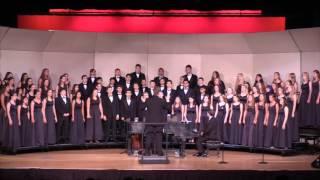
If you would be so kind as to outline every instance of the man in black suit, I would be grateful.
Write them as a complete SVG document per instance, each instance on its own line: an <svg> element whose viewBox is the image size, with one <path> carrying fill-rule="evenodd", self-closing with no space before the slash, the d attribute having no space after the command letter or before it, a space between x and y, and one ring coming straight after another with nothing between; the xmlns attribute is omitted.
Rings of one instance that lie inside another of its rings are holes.
<svg viewBox="0 0 320 180"><path fill-rule="evenodd" d="M140 98L143 94L138 83L134 83L133 85L132 94L133 98L135 98L137 100L141 99Z"/></svg>
<svg viewBox="0 0 320 180"><path fill-rule="evenodd" d="M206 86L200 86L199 89L199 93L196 94L196 101L198 105L202 104L205 96L207 95L206 88Z"/></svg>
<svg viewBox="0 0 320 180"><path fill-rule="evenodd" d="M145 74L141 72L141 66L140 64L136 64L135 68L135 72L132 72L131 75L131 79L132 77L131 81L132 85L134 83L138 83L140 87L141 85L141 81L142 79L146 79Z"/></svg>
<svg viewBox="0 0 320 180"><path fill-rule="evenodd" d="M171 106L173 104L176 97L176 90L172 89L172 87L173 85L171 80L168 80L166 84L166 87L164 91L163 92L165 97L169 97L170 101Z"/></svg>
<svg viewBox="0 0 320 180"><path fill-rule="evenodd" d="M144 78L141 82L141 91L142 93L147 92L149 92L150 89L147 87L147 82Z"/></svg>
<svg viewBox="0 0 320 180"><path fill-rule="evenodd" d="M192 71L192 67L191 65L187 65L185 69L186 74L183 76L185 80L188 80L190 84L190 88L194 89L197 85L198 78L197 75L193 74Z"/></svg>
<svg viewBox="0 0 320 180"><path fill-rule="evenodd" d="M114 77L111 78L114 79L115 83L114 85L116 88L119 84L120 85L124 87L126 83L126 79L125 78L121 76L121 70L118 68L115 69L115 73Z"/></svg>
<svg viewBox="0 0 320 180"><path fill-rule="evenodd" d="M205 90L205 93L203 94L207 94L208 90L207 91L207 87L204 82L204 78L203 77L199 77L198 80L197 85L194 89L195 94L197 98L201 96L201 92L200 91L202 87L202 91ZM199 103L198 99L197 102L198 103Z"/></svg>
<svg viewBox="0 0 320 180"><path fill-rule="evenodd" d="M193 97L194 99L195 95L195 92L194 94L193 88L192 90L189 86L189 82L188 80L184 80L183 85L184 86L182 90L179 91L179 96L183 105L187 105L189 100L189 97Z"/></svg>
<svg viewBox="0 0 320 180"><path fill-rule="evenodd" d="M123 98L122 102L121 100L122 106L120 107L124 108L119 112L121 112L121 116L125 118L123 119L130 119L130 121L134 121L134 120L137 116L137 101L133 98L132 97L132 93L129 89L128 91L127 89L125 98Z"/></svg>
<svg viewBox="0 0 320 180"><path fill-rule="evenodd" d="M83 100L86 102L87 98L90 97L92 90L93 87L90 87L88 83L88 79L87 75L82 75L81 80L82 78L82 82L79 85L79 91L81 92Z"/></svg>
<svg viewBox="0 0 320 180"><path fill-rule="evenodd" d="M151 80L149 86L149 90L148 94L149 92L149 97L151 97L155 95L154 91L156 90L154 89L158 89L156 85L154 80Z"/></svg>
<svg viewBox="0 0 320 180"><path fill-rule="evenodd" d="M116 141L116 137L117 127L119 127L119 123L118 120L120 119L119 110L119 101L118 101L116 96L114 96L113 91L111 87L107 87L107 96L103 96L102 99L102 103L104 115L106 116L107 122L106 120L105 131L106 141L111 140L112 140Z"/></svg>
<svg viewBox="0 0 320 180"><path fill-rule="evenodd" d="M130 74L126 74L125 81L125 83L123 87L124 92L126 92L128 90L133 90L133 86L132 88L133 85L131 79L132 81L132 79Z"/></svg>
<svg viewBox="0 0 320 180"><path fill-rule="evenodd" d="M142 102L142 108L147 108L146 121L146 123L164 123L166 122L166 115L163 113L170 109L170 106L168 102L167 102L163 99L159 97L159 90L155 88L155 96L153 96L147 99L147 101L143 96L141 100ZM160 155L158 156L163 156L162 147L162 137L163 129L164 125L158 124L153 124L155 125L149 124L150 125L146 124L145 129L146 143L144 155L151 155L152 149L153 151L152 147L154 147L154 153Z"/></svg>
<svg viewBox="0 0 320 180"><path fill-rule="evenodd" d="M96 70L94 69L90 69L90 73L88 81L88 85L92 87L95 87L96 83Z"/></svg>
<svg viewBox="0 0 320 180"><path fill-rule="evenodd" d="M157 86L160 87L160 80L163 79L165 80L165 84L168 80L168 78L164 76L164 70L161 66L158 70L158 76L154 78L154 80Z"/></svg>
<svg viewBox="0 0 320 180"><path fill-rule="evenodd" d="M57 142L61 144L70 142L69 141L70 131L70 121L71 105L70 100L66 95L66 91L65 89L61 89L60 93L59 91L59 95L55 100L55 107L57 115L58 122L57 125Z"/></svg>

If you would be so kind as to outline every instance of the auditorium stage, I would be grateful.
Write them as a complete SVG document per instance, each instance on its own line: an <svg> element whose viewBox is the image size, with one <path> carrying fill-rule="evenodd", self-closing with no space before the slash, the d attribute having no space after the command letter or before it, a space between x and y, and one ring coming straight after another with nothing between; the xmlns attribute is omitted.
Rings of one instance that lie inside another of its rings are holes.
<svg viewBox="0 0 320 180"><path fill-rule="evenodd" d="M245 177L258 179L263 177L263 179L276 179L284 176L288 179L303 177L307 177L303 180L312 179L320 177L320 171L312 168L309 164L318 156L312 155L281 156L268 154L264 156L268 164L262 165L257 163L261 160L261 154L232 151L225 151L225 160L228 164L218 164L221 159L217 156L216 151L211 151L208 158L201 158L193 157L194 150L188 150L186 158L176 158L171 152L169 157L170 163L166 164L140 165L137 157L130 157L126 154L121 154L124 149L99 149L97 150L70 150L11 155L0 155L0 179L20 179L25 176L29 179L65 179L106 179L107 176L113 179L159 179L160 177L168 179L193 179L201 179L201 177L220 177L220 179L236 178ZM271 175L266 178L266 174Z"/></svg>

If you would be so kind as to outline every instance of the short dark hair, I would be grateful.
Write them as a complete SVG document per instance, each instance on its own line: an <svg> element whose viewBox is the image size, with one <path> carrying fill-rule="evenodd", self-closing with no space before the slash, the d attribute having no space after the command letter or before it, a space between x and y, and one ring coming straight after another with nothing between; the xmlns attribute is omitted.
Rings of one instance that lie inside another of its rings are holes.
<svg viewBox="0 0 320 180"><path fill-rule="evenodd" d="M81 78L82 79L88 76L86 75L82 75Z"/></svg>
<svg viewBox="0 0 320 180"><path fill-rule="evenodd" d="M96 71L93 67L91 70L90 68L90 73Z"/></svg>
<svg viewBox="0 0 320 180"><path fill-rule="evenodd" d="M187 66L186 64L186 68L188 68L192 69L192 67L189 63Z"/></svg>
<svg viewBox="0 0 320 180"><path fill-rule="evenodd" d="M172 80L168 80L167 83L170 82L172 85Z"/></svg>
<svg viewBox="0 0 320 180"><path fill-rule="evenodd" d="M136 64L135 67L140 67L141 69L141 64Z"/></svg>

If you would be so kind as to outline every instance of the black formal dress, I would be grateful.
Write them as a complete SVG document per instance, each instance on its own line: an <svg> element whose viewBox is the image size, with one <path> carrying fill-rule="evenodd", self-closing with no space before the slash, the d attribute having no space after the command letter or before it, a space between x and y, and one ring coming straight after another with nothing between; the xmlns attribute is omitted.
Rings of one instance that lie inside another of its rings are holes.
<svg viewBox="0 0 320 180"><path fill-rule="evenodd" d="M264 139L264 130L265 132L264 122L266 113L266 109L264 104L262 105L258 105L258 113L257 124L255 126L254 135L255 139L254 143L254 147L263 147Z"/></svg>
<svg viewBox="0 0 320 180"><path fill-rule="evenodd" d="M85 120L82 113L82 107L84 102L82 101L79 103L75 101L74 110L74 118L73 116L74 121L71 121L70 141L71 144L80 145L85 143L85 133L84 120Z"/></svg>
<svg viewBox="0 0 320 180"><path fill-rule="evenodd" d="M9 120L8 122L7 120L8 124L7 123L8 131L8 136L7 145L6 149L13 152L17 151L15 150L21 146L20 132L19 121L18 123L17 105L15 104L11 104L10 102L10 113L9 111L12 121L12 125L9 125Z"/></svg>
<svg viewBox="0 0 320 180"><path fill-rule="evenodd" d="M231 109L232 107L232 112L230 128L230 132L229 143L232 144L240 144L241 142L239 137L241 134L240 135L239 130L241 125L239 123L241 113L240 108L240 104L234 105L236 104L232 104Z"/></svg>
<svg viewBox="0 0 320 180"><path fill-rule="evenodd" d="M265 138L264 142L264 146L268 148L276 145L276 127L274 127L274 123L276 114L276 105L271 106L270 104L269 109L269 116L268 123L266 127L264 138Z"/></svg>
<svg viewBox="0 0 320 180"><path fill-rule="evenodd" d="M170 109L170 105L164 100L158 97L158 96L154 96L146 100L146 102L142 103L142 109L147 108L146 121L146 123L165 123L166 119L164 113L163 115L165 109L166 110ZM158 154L159 155L163 155L162 148L162 138L163 126L165 125L153 124L155 125L150 124L145 126L146 145L145 148L146 154L148 155L153 151L152 147L154 147L154 153Z"/></svg>
<svg viewBox="0 0 320 180"><path fill-rule="evenodd" d="M255 106L247 106L246 113L246 117L244 117L245 121L243 132L242 141L242 145L246 146L253 147L254 138L257 138L255 137L254 136L254 126L255 110Z"/></svg>
<svg viewBox="0 0 320 180"><path fill-rule="evenodd" d="M103 132L101 116L101 113L99 108L100 100L98 97L96 100L90 99L90 114L91 118L86 120L86 140L89 141L98 141L103 140L103 136L104 136Z"/></svg>
<svg viewBox="0 0 320 180"><path fill-rule="evenodd" d="M54 111L53 107L55 102L47 100L46 104L45 113L47 122L45 132L45 143L48 144L55 144L56 142L56 129L55 124L56 126Z"/></svg>
<svg viewBox="0 0 320 180"><path fill-rule="evenodd" d="M45 126L43 121L42 106L42 102L38 103L34 101L34 115L35 125L34 123L35 131L35 145L38 146L45 146Z"/></svg>
<svg viewBox="0 0 320 180"><path fill-rule="evenodd" d="M307 83L303 83L301 86L301 93L299 107L299 125L302 127L308 126L312 126L313 122L312 109L311 103L307 103L310 90L309 86L309 82Z"/></svg>

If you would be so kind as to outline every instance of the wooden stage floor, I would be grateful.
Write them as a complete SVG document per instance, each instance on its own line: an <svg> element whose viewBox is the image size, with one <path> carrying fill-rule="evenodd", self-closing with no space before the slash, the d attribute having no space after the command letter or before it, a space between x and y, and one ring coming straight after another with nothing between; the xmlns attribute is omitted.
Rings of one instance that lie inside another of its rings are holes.
<svg viewBox="0 0 320 180"><path fill-rule="evenodd" d="M261 160L261 154L250 153L246 152L228 151L225 152L225 160L229 164L220 164L218 163L221 159L217 156L215 151L211 151L208 158L199 158L191 156L196 150L188 150L186 158L178 158L174 157L173 153L169 153L170 164L148 165L142 165L138 163L138 157L130 157L126 154L121 154L124 149L99 149L97 150L70 150L32 153L27 154L7 155L0 155L0 169L66 169L89 170L244 170L267 171L277 171L286 170L291 171L304 170L302 171L317 170L312 168L310 164L317 156L313 155L282 156L266 154L265 158L268 164L262 165L257 163Z"/></svg>

